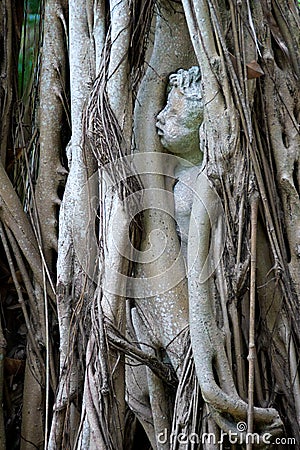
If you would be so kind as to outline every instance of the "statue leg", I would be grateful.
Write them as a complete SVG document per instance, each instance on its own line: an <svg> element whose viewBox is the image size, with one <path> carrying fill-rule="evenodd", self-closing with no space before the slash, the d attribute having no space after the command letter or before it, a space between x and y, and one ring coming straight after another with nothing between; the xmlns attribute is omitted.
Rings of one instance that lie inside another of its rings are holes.
<svg viewBox="0 0 300 450"><path fill-rule="evenodd" d="M148 367L142 366L136 366L132 366L127 365L126 372L126 378L128 402L129 406L139 419L151 443L153 449L162 450L169 450L169 441L164 442L164 439L159 439L159 435L169 435L171 428L171 424L172 418L170 404L170 396L166 395L166 387L161 379L156 376ZM132 322L136 336L142 350L146 353L158 356L159 346L157 342L153 342L153 339L138 312L137 308L133 308L131 311Z"/></svg>
<svg viewBox="0 0 300 450"><path fill-rule="evenodd" d="M155 434L153 422L153 418L150 404L148 386L146 366L137 365L136 362L128 358L126 362L126 400L129 407L133 412L141 424L153 448L155 448L156 444Z"/></svg>

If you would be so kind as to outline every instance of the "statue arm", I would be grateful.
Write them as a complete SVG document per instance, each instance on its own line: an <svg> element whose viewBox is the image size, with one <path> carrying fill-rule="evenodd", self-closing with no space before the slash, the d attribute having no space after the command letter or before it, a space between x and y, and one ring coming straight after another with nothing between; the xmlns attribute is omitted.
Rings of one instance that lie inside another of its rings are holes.
<svg viewBox="0 0 300 450"><path fill-rule="evenodd" d="M240 420L246 420L248 404L240 398L236 390L225 350L223 336L216 322L213 305L214 299L213 266L214 262L210 254L210 247L212 240L212 234L220 224L218 197L203 171L198 178L195 193L196 193L190 221L188 258L189 317L191 340L196 371L202 394L219 426L228 432L229 430L237 432L236 425ZM269 408L254 408L254 413L257 424L264 425L270 430L278 430L281 425L277 410ZM232 416L232 422L225 418L225 414Z"/></svg>

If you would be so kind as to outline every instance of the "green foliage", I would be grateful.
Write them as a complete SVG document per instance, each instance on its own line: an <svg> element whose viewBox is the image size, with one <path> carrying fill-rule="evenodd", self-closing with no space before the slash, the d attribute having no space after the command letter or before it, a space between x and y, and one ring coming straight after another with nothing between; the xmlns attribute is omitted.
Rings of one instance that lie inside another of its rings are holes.
<svg viewBox="0 0 300 450"><path fill-rule="evenodd" d="M38 32L40 19L39 8L40 0L29 0L26 3L24 13L24 20L22 28L22 32L20 50L18 62L18 83L19 97L21 98L30 92L33 78L33 74L37 53L37 42L39 34Z"/></svg>
<svg viewBox="0 0 300 450"><path fill-rule="evenodd" d="M40 1L41 0L28 0L27 3L28 13L31 14L37 14L39 13Z"/></svg>

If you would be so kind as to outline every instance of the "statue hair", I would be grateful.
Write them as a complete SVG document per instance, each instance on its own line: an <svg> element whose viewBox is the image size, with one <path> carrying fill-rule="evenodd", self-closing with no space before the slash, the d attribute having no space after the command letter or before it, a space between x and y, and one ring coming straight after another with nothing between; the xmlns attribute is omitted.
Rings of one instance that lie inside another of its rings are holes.
<svg viewBox="0 0 300 450"><path fill-rule="evenodd" d="M169 78L169 91L173 87L179 88L180 92L188 98L195 100L202 100L201 76L201 72L199 66L194 66L187 70L180 69L175 73L171 74Z"/></svg>

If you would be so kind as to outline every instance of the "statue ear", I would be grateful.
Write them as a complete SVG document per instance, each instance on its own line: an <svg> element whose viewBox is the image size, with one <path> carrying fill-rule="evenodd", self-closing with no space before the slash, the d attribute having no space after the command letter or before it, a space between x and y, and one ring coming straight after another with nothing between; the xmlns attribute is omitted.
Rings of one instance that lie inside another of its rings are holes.
<svg viewBox="0 0 300 450"><path fill-rule="evenodd" d="M189 70L189 72L191 75L192 82L197 83L201 81L202 75L201 77L201 72L199 66L192 66Z"/></svg>

